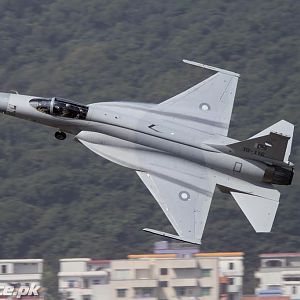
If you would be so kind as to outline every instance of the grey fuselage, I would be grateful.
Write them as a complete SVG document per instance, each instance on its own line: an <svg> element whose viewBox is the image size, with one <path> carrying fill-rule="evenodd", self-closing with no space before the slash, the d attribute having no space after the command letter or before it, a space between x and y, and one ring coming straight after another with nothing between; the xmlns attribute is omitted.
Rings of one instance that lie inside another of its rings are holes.
<svg viewBox="0 0 300 300"><path fill-rule="evenodd" d="M105 102L90 104L85 119L69 118L60 116L56 116L39 111L31 105L29 101L38 97L20 95L16 94L0 93L0 109L3 113L57 128L65 132L76 135L76 137L89 143L100 145L108 145L121 148L144 149L166 153L207 167L221 173L252 182L265 182L265 174L269 166L264 163L235 156L229 153L225 153L210 146L210 142L226 145L237 141L224 136L216 135L213 131L205 134L205 140L199 140L199 130L189 127L182 126L177 120L177 116L164 114L154 109L156 105L124 102ZM110 160L133 169L146 171L138 159L136 162L123 160L112 153L111 156L105 156ZM214 126L223 126L216 121Z"/></svg>

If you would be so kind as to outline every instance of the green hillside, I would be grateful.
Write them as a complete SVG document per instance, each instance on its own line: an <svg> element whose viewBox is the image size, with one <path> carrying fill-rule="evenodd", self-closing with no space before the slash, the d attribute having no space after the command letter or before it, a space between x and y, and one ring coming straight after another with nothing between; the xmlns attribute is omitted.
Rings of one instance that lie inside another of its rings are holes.
<svg viewBox="0 0 300 300"><path fill-rule="evenodd" d="M17 90L21 93L43 96L59 96L85 103L119 100L141 101L158 103L203 79L208 73L180 62L183 57L241 73L229 136L242 140L283 118L300 126L299 94L300 64L299 53L300 1L218 0L175 0L153 1L143 0L42 0L0 0L0 91ZM151 251L153 242L160 239L141 231L145 226L171 231L171 227L153 198L132 171L115 165L97 156L70 138L63 143L54 139L54 129L3 116L0 120L1 131L0 138L0 258L36 257L45 259L49 265L48 285L54 294L53 275L57 270L57 259L63 257L82 257L115 258L124 257L129 253ZM247 272L246 291L250 292L254 284L250 277L257 264L256 253L270 251L300 251L300 214L299 210L300 176L296 171L293 186L281 188L282 198L272 234L256 234L231 198L217 192L210 213L201 249L207 251L245 251ZM300 144L297 126L291 160L300 164Z"/></svg>

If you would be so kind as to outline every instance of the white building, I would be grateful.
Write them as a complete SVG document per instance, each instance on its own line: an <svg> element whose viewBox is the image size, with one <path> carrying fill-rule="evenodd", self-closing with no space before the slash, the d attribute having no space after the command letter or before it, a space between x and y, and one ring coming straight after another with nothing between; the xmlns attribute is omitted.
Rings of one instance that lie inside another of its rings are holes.
<svg viewBox="0 0 300 300"><path fill-rule="evenodd" d="M218 262L218 271L220 283L220 299L237 300L241 298L243 291L243 283L244 267L243 263L244 253L242 252L218 252L216 253L201 253L195 254L195 257L201 258L208 257L212 258L213 257L217 258Z"/></svg>
<svg viewBox="0 0 300 300"><path fill-rule="evenodd" d="M29 286L33 284L36 286L42 286L43 261L42 259L12 259L8 260L0 260L0 283L1 287L9 286L13 286L17 288L21 286ZM26 297L26 299L43 299L43 294L41 288L39 297ZM16 299L14 298L1 296L0 300L1 299Z"/></svg>
<svg viewBox="0 0 300 300"><path fill-rule="evenodd" d="M116 260L111 262L111 289L112 291L111 300L116 300L120 298L127 299L138 299L159 300L177 299L192 300L219 300L219 294L218 262L216 258L177 258L175 254L147 254L145 255L130 255L127 260Z"/></svg>
<svg viewBox="0 0 300 300"><path fill-rule="evenodd" d="M261 295L281 295L290 296L290 298L296 300L300 300L300 253L272 253L268 254L260 254L260 269L254 274L258 281L258 286L256 289L256 294Z"/></svg>
<svg viewBox="0 0 300 300"><path fill-rule="evenodd" d="M58 273L59 285L59 292L61 296L61 299L71 300L111 300L110 295L109 276L109 272L108 270L110 263L109 261L97 260L92 260L88 258L75 258L71 259L60 259L60 272Z"/></svg>
<svg viewBox="0 0 300 300"><path fill-rule="evenodd" d="M193 253L192 248L187 248L189 254L185 255L177 247L175 254L170 253L164 248L164 253L133 255L129 255L127 260L97 261L87 259L60 259L59 290L63 299L74 300L114 300L123 299L174 300L178 299L183 300L239 300L242 292L243 262L243 253L238 252L230 253Z"/></svg>

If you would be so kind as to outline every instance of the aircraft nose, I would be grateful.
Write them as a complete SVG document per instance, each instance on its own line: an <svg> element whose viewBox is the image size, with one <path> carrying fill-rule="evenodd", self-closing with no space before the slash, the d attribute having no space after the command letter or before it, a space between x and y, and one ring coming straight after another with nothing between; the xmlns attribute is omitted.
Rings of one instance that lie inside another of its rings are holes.
<svg viewBox="0 0 300 300"><path fill-rule="evenodd" d="M5 113L7 110L7 108L9 100L10 94L8 93L4 93L0 92L0 112Z"/></svg>

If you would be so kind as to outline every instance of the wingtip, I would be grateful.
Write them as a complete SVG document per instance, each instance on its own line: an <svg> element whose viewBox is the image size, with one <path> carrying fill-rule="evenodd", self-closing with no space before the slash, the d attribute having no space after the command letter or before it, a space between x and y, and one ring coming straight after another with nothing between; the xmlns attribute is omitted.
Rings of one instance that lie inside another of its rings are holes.
<svg viewBox="0 0 300 300"><path fill-rule="evenodd" d="M204 64L189 60L185 59L182 60L182 61L187 64L188 64L204 68L210 70L218 72L232 76L239 77L240 77L240 74L230 71L216 67Z"/></svg>

